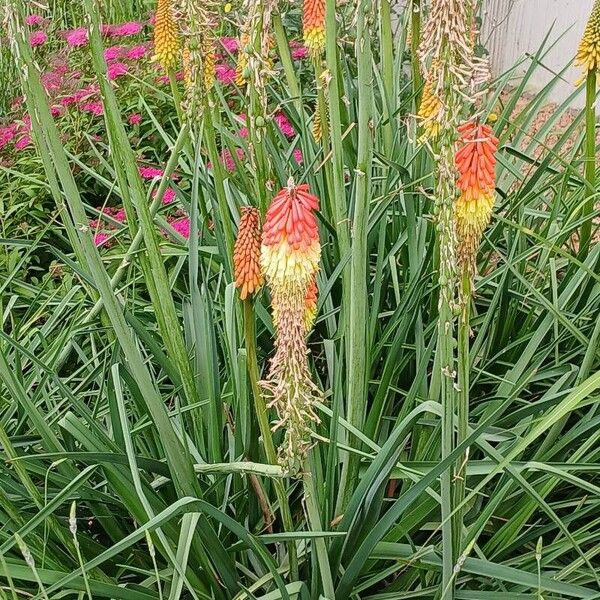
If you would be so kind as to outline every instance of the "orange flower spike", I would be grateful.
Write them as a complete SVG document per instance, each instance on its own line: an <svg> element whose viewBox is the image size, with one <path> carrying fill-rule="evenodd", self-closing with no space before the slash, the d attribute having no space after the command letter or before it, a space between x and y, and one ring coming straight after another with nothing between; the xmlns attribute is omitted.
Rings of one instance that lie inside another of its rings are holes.
<svg viewBox="0 0 600 600"><path fill-rule="evenodd" d="M458 150L455 156L455 162L458 173L457 187L460 191L460 196L456 202L454 215L458 246L459 262L467 267L472 275L474 273L476 253L483 233L490 221L495 199L495 177L496 153L499 141L494 135L489 125L469 121L458 128L459 135Z"/></svg>
<svg viewBox="0 0 600 600"><path fill-rule="evenodd" d="M304 42L310 54L315 58L319 57L324 50L325 46L325 17L326 11L325 4L325 0L304 0L303 29Z"/></svg>
<svg viewBox="0 0 600 600"><path fill-rule="evenodd" d="M286 188L280 191L273 200L267 212L263 230L263 240L261 254L261 262L267 280L274 286L289 286L297 283L303 286L307 286L312 275L317 270L320 257L320 248L318 228L314 212L318 207L318 199L308 191L310 187L306 184L296 186L292 183Z"/></svg>
<svg viewBox="0 0 600 600"><path fill-rule="evenodd" d="M305 338L316 312L316 288L315 279L320 257L320 247L318 227L314 211L318 209L318 199L309 192L309 186L305 184L296 186L291 179L287 187L279 192L272 201L267 212L263 229L261 253L261 266L271 293L276 352L272 359L267 379L261 384L271 399L269 405L277 409L278 421L275 427L284 429L285 433L280 449L280 461L292 473L297 472L311 444L311 424L319 421L314 405L321 397L321 392L311 379Z"/></svg>
<svg viewBox="0 0 600 600"><path fill-rule="evenodd" d="M155 19L154 38L155 60L166 70L176 67L180 47L178 27L173 15L171 0L158 0Z"/></svg>
<svg viewBox="0 0 600 600"><path fill-rule="evenodd" d="M234 249L234 264L235 286L240 289L240 297L243 301L262 286L263 280L260 265L260 251L261 239L259 210L253 207L243 207L236 241Z"/></svg>

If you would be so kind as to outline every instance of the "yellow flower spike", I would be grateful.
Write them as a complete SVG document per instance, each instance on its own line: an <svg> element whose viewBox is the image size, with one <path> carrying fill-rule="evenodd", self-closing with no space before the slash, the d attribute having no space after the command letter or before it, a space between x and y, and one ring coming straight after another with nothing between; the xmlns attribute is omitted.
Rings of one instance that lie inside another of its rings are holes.
<svg viewBox="0 0 600 600"><path fill-rule="evenodd" d="M600 0L596 0L582 38L579 47L576 57L575 64L584 68L584 72L587 72L600 69Z"/></svg>
<svg viewBox="0 0 600 600"><path fill-rule="evenodd" d="M172 69L176 67L180 47L178 26L174 18L170 0L158 0L155 20L154 39L155 60L166 70Z"/></svg>
<svg viewBox="0 0 600 600"><path fill-rule="evenodd" d="M423 131L422 139L433 139L438 136L440 129L440 124L438 118L442 108L442 103L440 99L434 92L432 81L429 78L425 83L423 90L418 113L418 117Z"/></svg>

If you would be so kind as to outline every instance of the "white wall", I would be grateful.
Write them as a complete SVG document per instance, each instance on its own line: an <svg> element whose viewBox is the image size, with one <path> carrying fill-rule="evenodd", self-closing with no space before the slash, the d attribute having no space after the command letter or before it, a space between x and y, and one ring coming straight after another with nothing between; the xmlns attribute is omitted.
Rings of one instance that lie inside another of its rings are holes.
<svg viewBox="0 0 600 600"><path fill-rule="evenodd" d="M548 70L539 66L530 82L532 91L539 90L552 76L549 71L558 72L574 58L583 31L591 11L594 0L485 0L484 5L482 41L489 51L493 73L497 75L503 73L516 63L526 53L534 54L539 48L548 32L552 27L549 42L556 42L543 61ZM580 77L581 69L571 68L564 74L564 79L555 88L551 100L559 102L565 99L574 89L574 84ZM577 103L581 105L583 101L581 96ZM524 65L521 73L529 66Z"/></svg>

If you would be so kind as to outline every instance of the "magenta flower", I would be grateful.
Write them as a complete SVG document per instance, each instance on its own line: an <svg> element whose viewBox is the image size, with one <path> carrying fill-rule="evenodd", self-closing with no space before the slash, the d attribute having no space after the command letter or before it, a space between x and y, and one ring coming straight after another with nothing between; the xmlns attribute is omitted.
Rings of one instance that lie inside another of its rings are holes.
<svg viewBox="0 0 600 600"><path fill-rule="evenodd" d="M237 39L232 37L222 37L220 41L225 50L229 53L233 54L237 53L239 47L239 43Z"/></svg>
<svg viewBox="0 0 600 600"><path fill-rule="evenodd" d="M189 217L181 217L170 222L171 227L181 235L187 239L190 234L190 221Z"/></svg>
<svg viewBox="0 0 600 600"><path fill-rule="evenodd" d="M82 105L81 108L84 112L88 112L96 116L104 115L104 110L103 106L101 102L90 102Z"/></svg>
<svg viewBox="0 0 600 600"><path fill-rule="evenodd" d="M124 63L118 62L114 62L108 66L107 75L109 80L113 80L124 75L128 73L128 66Z"/></svg>
<svg viewBox="0 0 600 600"><path fill-rule="evenodd" d="M300 47L292 48L291 51L291 55L294 60L301 60L307 57L308 55L308 50L307 48L303 46L298 46Z"/></svg>
<svg viewBox="0 0 600 600"><path fill-rule="evenodd" d="M58 90L62 87L63 79L62 75L54 71L50 71L42 74L41 79L42 84L46 91L54 91ZM42 32L35 32L38 33L44 33Z"/></svg>
<svg viewBox="0 0 600 600"><path fill-rule="evenodd" d="M50 109L51 114L54 118L61 115L63 111L63 106L53 105Z"/></svg>
<svg viewBox="0 0 600 600"><path fill-rule="evenodd" d="M135 35L139 34L143 30L143 25L138 22L127 22L119 25L114 25L108 30L107 35L114 37L121 37Z"/></svg>
<svg viewBox="0 0 600 600"><path fill-rule="evenodd" d="M85 45L88 43L88 33L85 27L81 27L76 29L65 32L65 37L67 44L71 47L77 47Z"/></svg>
<svg viewBox="0 0 600 600"><path fill-rule="evenodd" d="M106 62L112 61L122 57L126 51L124 47L120 46L112 46L104 49L104 58Z"/></svg>
<svg viewBox="0 0 600 600"><path fill-rule="evenodd" d="M142 119L141 114L137 113L134 113L128 116L128 122L132 125L136 125L140 123Z"/></svg>
<svg viewBox="0 0 600 600"><path fill-rule="evenodd" d="M290 138L295 136L295 131L293 127L283 112L279 112L275 115L274 119L279 128L281 132L285 137Z"/></svg>
<svg viewBox="0 0 600 600"><path fill-rule="evenodd" d="M164 174L164 170L156 167L139 167L139 173L142 178L147 179L152 179L156 177L160 177Z"/></svg>
<svg viewBox="0 0 600 600"><path fill-rule="evenodd" d="M230 85L234 83L236 79L236 70L228 65L226 64L217 64L215 68L215 73L217 78L222 84L226 85Z"/></svg>
<svg viewBox="0 0 600 600"><path fill-rule="evenodd" d="M176 197L176 193L174 189L169 187L165 191L162 199L162 203L166 205L172 203L173 201ZM158 189L156 189L153 193L153 197L156 197L157 193L158 193Z"/></svg>
<svg viewBox="0 0 600 600"><path fill-rule="evenodd" d="M44 20L40 15L32 14L28 15L25 19L25 23L29 26L38 26L42 24L43 24Z"/></svg>
<svg viewBox="0 0 600 600"><path fill-rule="evenodd" d="M109 234L103 232L99 232L94 235L94 244L98 247L104 245L108 242L109 238Z"/></svg>
<svg viewBox="0 0 600 600"><path fill-rule="evenodd" d="M303 156L302 151L298 148L297 148L293 150L292 155L295 160L299 165L303 163Z"/></svg>
<svg viewBox="0 0 600 600"><path fill-rule="evenodd" d="M146 55L147 51L146 46L142 45L138 45L131 48L127 51L126 55L127 59L133 60L137 60L142 58Z"/></svg>
<svg viewBox="0 0 600 600"><path fill-rule="evenodd" d="M15 143L15 149L19 151L20 151L28 147L31 143L31 138L27 135L22 135Z"/></svg>
<svg viewBox="0 0 600 600"><path fill-rule="evenodd" d="M31 33L29 37L29 43L31 47L36 47L42 45L46 42L48 38L47 34L43 31L36 31Z"/></svg>
<svg viewBox="0 0 600 600"><path fill-rule="evenodd" d="M236 169L236 164L232 154L230 150L227 148L221 152L221 162L225 168L228 172L232 172ZM244 151L240 148L236 148L236 155L239 160L243 160L245 155Z"/></svg>
<svg viewBox="0 0 600 600"><path fill-rule="evenodd" d="M17 124L13 123L13 124L0 128L0 150L13 140L16 134L17 130Z"/></svg>

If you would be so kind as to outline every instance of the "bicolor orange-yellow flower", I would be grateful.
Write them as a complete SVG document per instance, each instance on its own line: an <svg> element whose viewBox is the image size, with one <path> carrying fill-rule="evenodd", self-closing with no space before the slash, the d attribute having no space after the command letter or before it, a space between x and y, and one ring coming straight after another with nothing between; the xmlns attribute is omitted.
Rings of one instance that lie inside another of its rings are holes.
<svg viewBox="0 0 600 600"><path fill-rule="evenodd" d="M154 39L154 56L156 61L166 70L175 68L178 58L180 47L178 27L173 15L171 0L158 0L155 18Z"/></svg>
<svg viewBox="0 0 600 600"><path fill-rule="evenodd" d="M600 69L600 0L596 0L579 46L576 58L575 64L584 68L585 72L594 71Z"/></svg>
<svg viewBox="0 0 600 600"><path fill-rule="evenodd" d="M319 57L325 48L325 17L326 13L325 0L304 0L303 19L303 31L304 43L312 57Z"/></svg>
<svg viewBox="0 0 600 600"><path fill-rule="evenodd" d="M456 202L454 214L458 251L458 262L466 267L472 276L474 272L476 255L483 232L490 222L495 200L495 170L498 141L489 125L471 121L459 126L458 150L456 154L456 166L458 173L457 187L460 191L460 195Z"/></svg>
<svg viewBox="0 0 600 600"><path fill-rule="evenodd" d="M315 212L318 207L318 199L310 193L308 184L296 186L291 179L287 186L275 196L266 214L263 230L261 253L261 266L271 293L273 321L275 328L275 354L271 362L267 379L262 384L270 399L270 405L276 409L278 420L275 429L282 428L285 432L280 451L280 461L291 472L298 471L311 443L311 424L319 421L314 407L321 394L310 375L306 342L307 324L307 309L312 301L311 286L318 268L320 257L320 244Z"/></svg>
<svg viewBox="0 0 600 600"><path fill-rule="evenodd" d="M250 295L256 292L262 286L263 280L260 264L261 241L260 218L258 209L251 207L242 207L239 227L234 249L234 265L235 285L240 291L240 297L243 301Z"/></svg>
<svg viewBox="0 0 600 600"><path fill-rule="evenodd" d="M440 99L433 90L432 82L429 78L424 85L418 112L418 116L423 132L422 140L427 139L432 139L438 136L440 129L440 123L439 118L442 107L442 103Z"/></svg>

